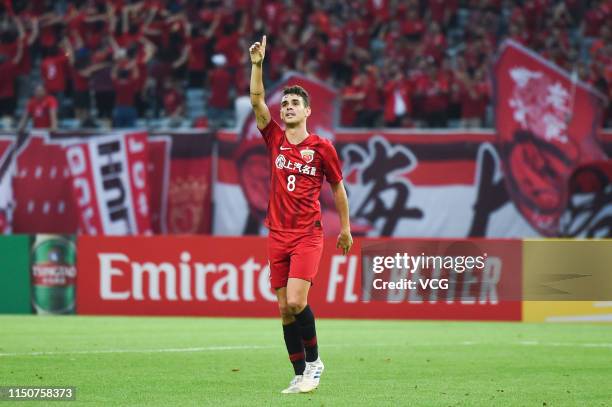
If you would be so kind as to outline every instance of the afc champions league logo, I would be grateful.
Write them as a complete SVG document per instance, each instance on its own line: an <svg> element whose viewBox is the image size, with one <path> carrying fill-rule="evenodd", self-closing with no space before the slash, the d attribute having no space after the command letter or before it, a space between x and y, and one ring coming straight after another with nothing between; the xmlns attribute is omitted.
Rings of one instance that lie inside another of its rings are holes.
<svg viewBox="0 0 612 407"><path fill-rule="evenodd" d="M306 163L310 163L313 161L314 157L314 150L310 149L305 149L300 151L302 158Z"/></svg>
<svg viewBox="0 0 612 407"><path fill-rule="evenodd" d="M286 163L286 159L284 155L280 154L281 155L278 155L275 161L275 164L278 169L283 169Z"/></svg>

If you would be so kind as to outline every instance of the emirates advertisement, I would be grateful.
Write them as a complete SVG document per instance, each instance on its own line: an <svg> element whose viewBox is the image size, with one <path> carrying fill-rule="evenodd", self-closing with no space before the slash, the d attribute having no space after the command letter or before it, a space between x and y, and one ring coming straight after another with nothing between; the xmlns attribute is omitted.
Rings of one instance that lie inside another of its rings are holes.
<svg viewBox="0 0 612 407"><path fill-rule="evenodd" d="M84 237L79 238L77 268L82 271L77 276L77 313L82 314L119 315L181 315L204 316L272 317L279 315L275 294L270 287L265 237L169 237ZM309 296L309 302L320 317L343 318L441 319L476 320L521 320L520 294L516 294L517 284L520 293L521 269L521 242L517 240L478 240L478 251L486 253L482 273L466 273L456 279L425 278L421 271L421 281L429 286L412 291L388 290L381 301L379 277L361 262L385 239L357 239L349 256L343 256L335 246L335 239L327 239L318 273ZM393 248L402 248L432 254L428 248L441 247L435 240L424 246L416 240L393 239Z"/></svg>

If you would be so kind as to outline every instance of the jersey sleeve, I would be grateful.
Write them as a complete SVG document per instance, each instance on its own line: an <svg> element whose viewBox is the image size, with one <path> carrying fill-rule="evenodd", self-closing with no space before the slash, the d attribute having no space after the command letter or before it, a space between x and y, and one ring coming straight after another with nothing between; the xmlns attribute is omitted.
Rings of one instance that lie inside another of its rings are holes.
<svg viewBox="0 0 612 407"><path fill-rule="evenodd" d="M262 136L268 148L272 145L277 144L275 145L280 145L281 140L283 133L283 131L275 120L271 119L267 125L264 129L260 129Z"/></svg>
<svg viewBox="0 0 612 407"><path fill-rule="evenodd" d="M335 148L331 142L325 142L324 144L323 171L326 179L330 184L334 184L339 182L343 179L342 172L342 167Z"/></svg>
<svg viewBox="0 0 612 407"><path fill-rule="evenodd" d="M54 96L50 95L48 97L48 105L49 109L53 110L53 109L57 110L58 108L58 102L56 98Z"/></svg>

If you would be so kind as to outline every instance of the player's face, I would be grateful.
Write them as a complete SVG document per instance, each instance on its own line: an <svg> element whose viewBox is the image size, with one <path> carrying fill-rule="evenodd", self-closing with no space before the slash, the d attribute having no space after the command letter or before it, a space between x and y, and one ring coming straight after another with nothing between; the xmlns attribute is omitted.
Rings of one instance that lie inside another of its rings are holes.
<svg viewBox="0 0 612 407"><path fill-rule="evenodd" d="M305 107L303 98L300 96L292 94L287 94L282 97L281 101L280 112L281 120L286 124L294 125L300 123L308 117L311 113L310 107Z"/></svg>

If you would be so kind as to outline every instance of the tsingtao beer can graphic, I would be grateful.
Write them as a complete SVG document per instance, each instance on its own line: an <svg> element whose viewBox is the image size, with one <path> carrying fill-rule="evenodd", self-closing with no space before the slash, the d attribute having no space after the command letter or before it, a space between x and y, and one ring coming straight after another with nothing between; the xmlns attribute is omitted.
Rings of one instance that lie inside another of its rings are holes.
<svg viewBox="0 0 612 407"><path fill-rule="evenodd" d="M37 234L32 245L32 299L34 308L37 314L67 314L74 313L75 307L76 256L75 236L66 235Z"/></svg>

